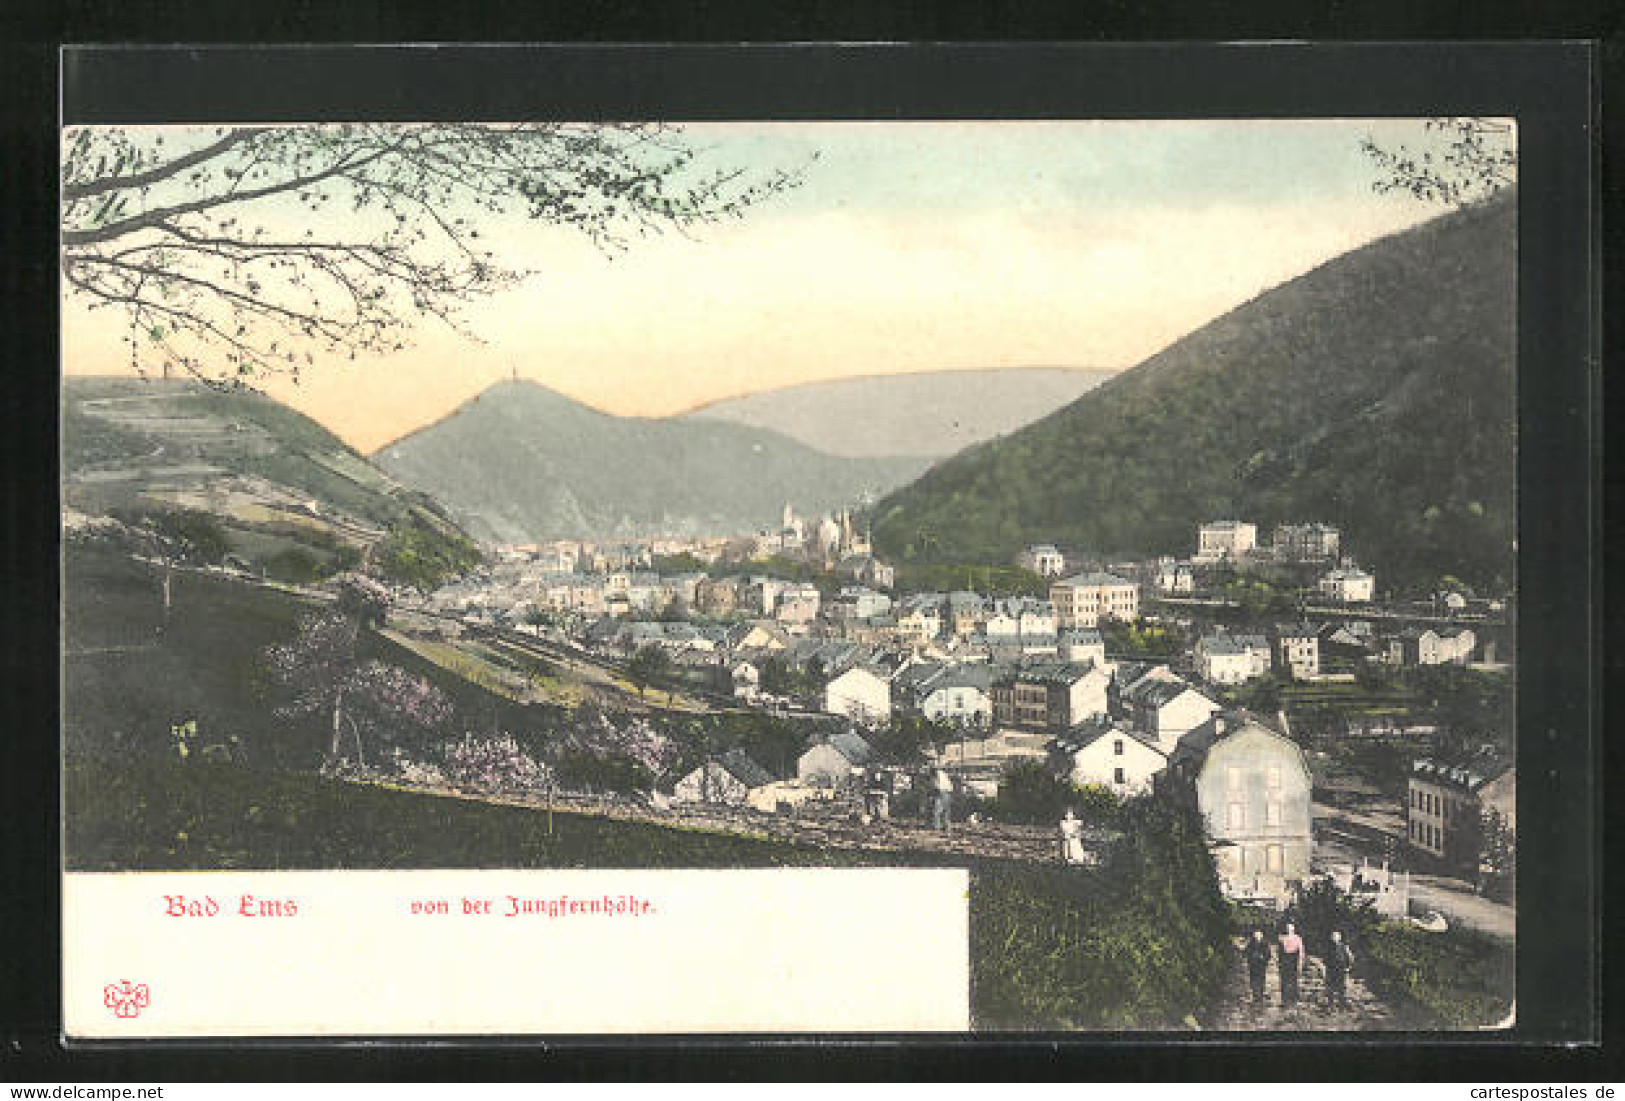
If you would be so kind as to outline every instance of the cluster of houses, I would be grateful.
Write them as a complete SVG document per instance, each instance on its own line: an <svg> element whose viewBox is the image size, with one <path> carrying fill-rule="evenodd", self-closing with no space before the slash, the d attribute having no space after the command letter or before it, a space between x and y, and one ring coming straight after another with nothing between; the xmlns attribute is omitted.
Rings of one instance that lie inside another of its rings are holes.
<svg viewBox="0 0 1625 1101"><path fill-rule="evenodd" d="M757 534L757 550L824 560L818 584L741 569L728 577L695 571L663 575L652 569L655 545L609 553L561 545L495 566L487 575L434 594L445 608L523 624L542 611L574 613L568 628L588 649L621 656L651 645L665 650L676 665L707 669L718 687L745 703L781 708L790 701L768 690L771 670L816 695L815 709L845 721L807 744L792 775L776 774L738 748L704 763L676 783L673 800L750 806L769 812L832 794L878 768L870 734L898 716L917 715L955 731L935 762L966 792L992 797L1010 759L1044 760L1056 775L1125 796L1154 790L1194 803L1206 820L1222 882L1233 897L1281 898L1310 873L1309 769L1298 746L1267 719L1223 708L1224 690L1268 675L1304 680L1353 678L1351 673L1326 671L1358 660L1424 665L1471 662L1479 641L1467 627L1419 628L1380 637L1361 619L1206 631L1177 665L1108 660L1102 626L1140 619L1142 585L1170 593L1197 592L1205 571L1250 559L1289 563L1320 572L1314 587L1325 600L1355 604L1373 600L1374 579L1345 558L1339 530L1320 523L1280 525L1262 546L1255 525L1234 519L1202 524L1193 557L1111 565L1077 562L1051 543L1028 546L1018 562L1048 581L1044 596L989 597L970 589L894 596L895 576L843 512L808 523L787 510L779 528ZM1407 839L1418 852L1444 854L1463 806L1503 802L1512 772L1419 763L1413 779Z"/></svg>
<svg viewBox="0 0 1625 1101"><path fill-rule="evenodd" d="M1163 664L1038 661L1003 669L906 662L897 667L862 656L828 683L825 708L854 718L848 727L813 738L799 758L794 776L776 776L738 749L699 766L677 783L673 800L744 805L770 812L854 789L877 775L876 755L862 722L893 706L949 717L985 720L991 708L991 726L976 737L969 731L936 753L933 765L952 779L956 789L975 796L994 797L1008 761L1025 758L1046 762L1052 772L1078 786L1093 785L1123 796L1151 792L1195 806L1205 821L1223 888L1232 898L1281 901L1309 876L1313 842L1308 763L1297 745L1266 722L1243 712L1225 710ZM889 791L911 782L905 769L885 769Z"/></svg>
<svg viewBox="0 0 1625 1101"><path fill-rule="evenodd" d="M1369 603L1375 599L1375 578L1344 555L1340 529L1319 522L1279 524L1273 531L1268 544L1259 542L1257 524L1227 518L1204 523L1198 526L1195 553L1186 561L1167 556L1159 560L1152 579L1159 591L1170 596L1196 592L1205 571L1245 563L1277 563L1323 569L1315 580L1315 591L1321 599L1342 604Z"/></svg>
<svg viewBox="0 0 1625 1101"><path fill-rule="evenodd" d="M863 733L901 714L915 714L959 728L958 739L942 752L938 762L966 792L992 796L1006 762L1023 756L1046 761L1057 776L1129 797L1165 785L1173 796L1193 799L1209 821L1226 887L1238 896L1278 897L1307 875L1311 841L1307 766L1296 744L1254 717L1228 713L1204 687L1161 663L1111 662L1099 630L1076 629L1060 633L1053 653L1012 653L1003 658L976 652L976 659L930 657L907 647L879 649L843 640L779 639L758 653L738 652L734 660L753 669L771 659L800 671L817 670L824 679L821 710L848 720L848 744L863 745ZM1315 644L1316 634L1288 626L1279 632L1277 645ZM1241 644L1256 660L1270 662L1270 645L1245 636ZM862 749L845 762L854 775L870 760ZM824 748L819 752L826 760L840 751Z"/></svg>

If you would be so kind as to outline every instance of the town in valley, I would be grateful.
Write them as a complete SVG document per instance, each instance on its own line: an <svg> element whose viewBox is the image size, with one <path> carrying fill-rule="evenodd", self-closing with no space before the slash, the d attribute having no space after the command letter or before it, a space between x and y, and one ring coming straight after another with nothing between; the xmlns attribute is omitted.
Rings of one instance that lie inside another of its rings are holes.
<svg viewBox="0 0 1625 1101"><path fill-rule="evenodd" d="M1002 781L1014 765L1043 770L1060 782L1119 798L1150 792L1196 801L1212 834L1221 880L1230 897L1285 905L1292 889L1316 875L1361 876L1385 914L1421 912L1508 928L1511 858L1494 844L1515 829L1515 766L1504 737L1478 730L1464 739L1426 705L1382 706L1400 680L1435 669L1508 679L1508 598L1450 589L1409 601L1387 598L1329 524L1279 524L1261 542L1256 524L1222 519L1198 526L1189 557L1105 562L1040 543L1026 548L992 591L968 568L961 589L906 591L854 523L851 510L805 518L786 505L779 527L747 535L503 546L478 573L396 607L403 635L470 649L470 661L497 652L595 669L605 682L631 682L648 708L725 713L742 709L807 721L809 745L792 761L739 746L700 763L652 796L664 814L726 806L768 815L888 823L892 801L922 782L922 769L941 769L961 797L953 828L963 846L999 832L997 809ZM493 670L519 698L546 699L547 689L498 664ZM1272 602L1249 606L1246 584L1270 578ZM1360 761L1391 757L1380 775L1363 774Z"/></svg>

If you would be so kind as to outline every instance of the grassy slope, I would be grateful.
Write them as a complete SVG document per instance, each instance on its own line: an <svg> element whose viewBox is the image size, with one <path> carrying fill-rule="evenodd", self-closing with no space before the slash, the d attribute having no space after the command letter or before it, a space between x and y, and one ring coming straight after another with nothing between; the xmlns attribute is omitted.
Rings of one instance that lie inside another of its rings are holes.
<svg viewBox="0 0 1625 1101"><path fill-rule="evenodd" d="M304 733L272 719L260 684L259 657L265 647L290 639L305 604L285 594L190 572L175 575L169 626L161 632L161 607L156 572L119 554L69 549L64 558L63 726L66 745L73 747L118 745L150 751L164 746L170 725L196 718L204 742L224 741L234 735L255 748L257 759L304 766L320 748L319 732Z"/></svg>
<svg viewBox="0 0 1625 1101"><path fill-rule="evenodd" d="M1235 515L1268 524L1314 518L1343 526L1347 544L1376 568L1383 583L1406 583L1448 572L1480 584L1511 580L1514 403L1515 225L1512 195L1358 249L1227 314L1020 433L963 452L877 505L875 535L883 550L900 557L1005 561L1026 543L1045 539L1103 552L1190 553L1199 521Z"/></svg>
<svg viewBox="0 0 1625 1101"><path fill-rule="evenodd" d="M237 736L254 762L299 769L315 767L327 738L319 721L297 722L274 719L262 672L264 650L294 637L297 619L310 608L295 596L225 578L183 571L174 575L169 626L160 633L161 607L156 571L117 552L69 547L64 556L64 733L69 750L126 746L152 750L163 747L170 725L196 718L204 744ZM523 729L537 720L538 709L512 703L374 634L363 640L363 657L376 657L427 677L448 694L462 713L511 729Z"/></svg>

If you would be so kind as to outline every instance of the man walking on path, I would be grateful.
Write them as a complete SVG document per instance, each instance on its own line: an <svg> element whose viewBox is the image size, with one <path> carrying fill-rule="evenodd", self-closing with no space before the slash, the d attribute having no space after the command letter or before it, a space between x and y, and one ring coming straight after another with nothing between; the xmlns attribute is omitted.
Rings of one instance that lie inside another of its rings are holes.
<svg viewBox="0 0 1625 1101"><path fill-rule="evenodd" d="M1252 996L1252 1000L1255 1010L1263 1004L1268 965L1271 953L1262 928L1254 928L1243 949Z"/></svg>
<svg viewBox="0 0 1625 1101"><path fill-rule="evenodd" d="M1289 921L1279 939L1279 966L1283 1006L1295 1005L1299 1000L1299 982L1304 964L1304 947L1302 939L1296 934L1294 925Z"/></svg>
<svg viewBox="0 0 1625 1101"><path fill-rule="evenodd" d="M1347 977L1353 963L1352 951L1343 939L1341 931L1334 930L1331 934L1331 946L1325 961L1327 1000L1326 1008L1328 1012L1338 1007L1347 1008Z"/></svg>

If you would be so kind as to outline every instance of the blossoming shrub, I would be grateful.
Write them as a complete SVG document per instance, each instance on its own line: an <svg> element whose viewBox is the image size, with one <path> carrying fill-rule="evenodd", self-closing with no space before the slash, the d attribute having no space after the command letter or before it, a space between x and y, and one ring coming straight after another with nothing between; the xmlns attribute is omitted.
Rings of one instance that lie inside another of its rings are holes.
<svg viewBox="0 0 1625 1101"><path fill-rule="evenodd" d="M523 751L511 735L504 734L496 737L470 737L446 743L442 750L445 780L463 789L484 793L527 794L541 790L550 780L549 770Z"/></svg>

